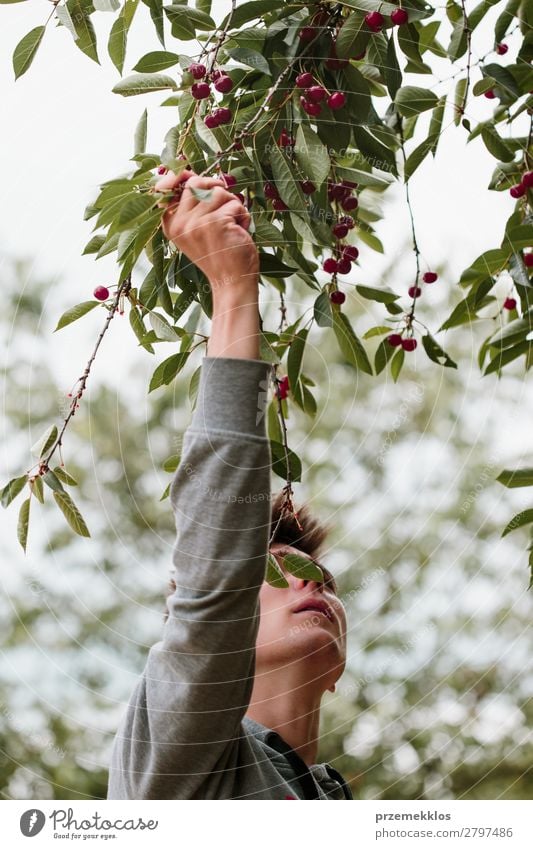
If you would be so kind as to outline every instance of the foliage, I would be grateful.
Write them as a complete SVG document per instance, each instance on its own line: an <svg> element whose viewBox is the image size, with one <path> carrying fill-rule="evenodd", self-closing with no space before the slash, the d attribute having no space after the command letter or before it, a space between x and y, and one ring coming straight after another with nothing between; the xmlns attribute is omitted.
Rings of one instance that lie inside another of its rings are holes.
<svg viewBox="0 0 533 849"><path fill-rule="evenodd" d="M162 167L177 172L187 166L199 173L231 172L253 217L252 231L261 255L261 280L279 293L282 319L278 328L264 326L262 354L291 375L289 398L280 400L276 375L278 438L272 437L274 471L292 483L300 478L300 459L287 446L282 420L290 407L298 407L313 418L317 406L307 365L306 339L314 323L335 338L345 362L361 376L389 372L396 382L411 354L403 343L421 338L421 350L435 366L457 368L436 335L454 327L471 333L473 324L490 316L497 324L479 347L479 366L487 375L501 372L519 358L527 373L532 363L531 251L533 246L531 128L533 78L532 7L526 0L480 3L467 12L465 4L448 0L444 15L423 0L404 0L409 22L394 27L390 16L398 4L367 0L299 4L270 0L229 5L223 21L214 20L210 2L160 4L154 0L143 0L152 17L154 44L113 87L119 97L164 93L162 105L176 107L179 118L168 129L160 152L146 151L148 112L144 109L135 132L132 172L106 181L84 215L95 231L84 252L97 258L115 253L118 271L113 294L99 308L107 313L102 336L114 315L127 309L134 339L150 354L162 342L179 342L179 349L157 367L149 384L150 392L170 384L187 364L191 352L206 339L197 329L202 316L211 316L211 300L207 280L163 236L159 225L169 193L155 192L156 170ZM503 225L502 241L474 259L458 280L462 298L439 327L423 324L418 317L419 295L432 296L423 276L409 186L424 158L437 154L448 114L469 143L479 138L496 163L487 188L493 192L512 191L517 207ZM375 328L366 328L365 341L383 325L403 337L402 347L393 352L383 338L372 361L347 312L329 298L339 287L354 288L352 264L345 280L340 270L321 283L321 261L340 257L341 246L362 244L382 253L372 201L396 181L403 181L412 222L414 273L406 291L363 293L381 305ZM106 50L121 76L126 63L128 34L139 6L138 0L98 3L87 0L68 0L54 5L46 21L40 21L17 45L12 59L16 78L28 71L46 38L46 28L53 20L89 59L100 63L104 50L97 40L95 21L102 15L115 15ZM89 531L63 481L49 466L86 388L82 378L61 429L25 477L18 474L3 487L3 503L21 495L19 540L26 547L30 502L43 493L34 480L43 478L72 529L85 536ZM321 104L319 116L309 113L295 79L306 70L330 93L343 91L346 102L339 109ZM200 100L192 97L191 61L205 63L208 80L213 71L225 71L231 80L231 91ZM285 324L284 299L290 288L307 287L314 298L313 313ZM486 96L494 100L493 115L473 126L466 109L473 98ZM493 293L499 280L509 278L518 308L507 310ZM357 193L357 205L348 216L334 188L345 180ZM494 9L494 45L477 43L478 25ZM231 122L210 128L204 120L216 104L230 110ZM67 325L99 304L84 301L59 319L58 327ZM379 9L384 17L382 29L373 32L364 16ZM450 77L436 80L431 60L447 62ZM499 46L511 36L518 46L511 61ZM267 182L274 186L281 202L275 209L264 192ZM335 237L332 228L348 220L348 233ZM533 514L527 510L513 527L523 526ZM308 196L302 188L310 181L316 190ZM136 280L147 258L150 269ZM187 56L175 41L191 46Z"/></svg>

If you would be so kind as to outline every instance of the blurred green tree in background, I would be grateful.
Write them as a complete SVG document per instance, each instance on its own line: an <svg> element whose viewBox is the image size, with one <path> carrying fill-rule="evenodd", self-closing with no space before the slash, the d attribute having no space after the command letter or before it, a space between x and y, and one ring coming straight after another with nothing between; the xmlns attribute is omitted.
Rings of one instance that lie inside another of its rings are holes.
<svg viewBox="0 0 533 849"><path fill-rule="evenodd" d="M476 363L457 371L416 361L416 371L406 367L398 384L384 374L378 383L346 366L334 340L321 338L319 348L307 343L322 412L313 419L291 410L291 445L304 460L304 484L296 487L296 501L309 500L314 512L336 525L324 561L337 573L349 616L349 666L335 693L326 699L320 760L328 760L350 779L355 798L530 798L533 792L531 727L533 678L530 657L530 610L521 531L501 540L502 525L524 502L524 493L506 490L493 480L505 465L520 465L520 441L509 440L518 407L525 422L529 405L520 368L482 379ZM83 489L83 510L93 535L89 541L74 536L55 507L39 510L25 559L10 528L2 536L2 664L0 676L0 782L3 798L105 798L110 745L126 700L142 668L148 648L161 637L163 603L171 562L175 528L168 500L159 500L170 478L161 468L166 457L177 452L192 411L185 377L145 400L146 384L132 356L127 389L94 379L69 432L65 461ZM60 412L65 396L47 359L47 338L42 319L47 283L27 285L30 265L8 260L4 264L4 306L0 318L7 353L3 374L5 458L14 469L24 466L32 440ZM477 346L465 336L455 338L453 357L468 361ZM353 299L347 306L355 322L369 306ZM4 523L15 522L13 514L1 512Z"/></svg>

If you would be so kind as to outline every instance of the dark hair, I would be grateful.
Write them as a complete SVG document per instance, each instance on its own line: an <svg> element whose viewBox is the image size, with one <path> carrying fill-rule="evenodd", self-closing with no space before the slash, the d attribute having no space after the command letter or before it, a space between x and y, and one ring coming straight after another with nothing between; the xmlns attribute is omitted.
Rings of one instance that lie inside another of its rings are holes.
<svg viewBox="0 0 533 849"><path fill-rule="evenodd" d="M308 505L303 503L297 510L291 502L292 510L286 509L287 505L285 490L281 490L271 500L271 517L269 538L270 544L277 543L293 547L308 555L322 568L326 582L337 593L337 588L333 576L324 566L316 561L321 552L326 539L332 529L332 525L324 523L313 516ZM168 587L167 596L172 595L176 589L175 578L170 577ZM168 608L165 606L164 621L168 618Z"/></svg>

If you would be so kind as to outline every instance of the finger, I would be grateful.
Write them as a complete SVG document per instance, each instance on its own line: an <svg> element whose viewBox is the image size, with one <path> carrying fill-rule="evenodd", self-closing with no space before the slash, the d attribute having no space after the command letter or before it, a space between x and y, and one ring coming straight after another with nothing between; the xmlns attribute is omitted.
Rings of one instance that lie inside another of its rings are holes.
<svg viewBox="0 0 533 849"><path fill-rule="evenodd" d="M237 224L248 230L250 225L251 217L249 212L239 199L233 195L223 204L219 206L210 213L210 219L215 221L230 218Z"/></svg>
<svg viewBox="0 0 533 849"><path fill-rule="evenodd" d="M199 201L195 196L191 190L184 193L180 203L180 213L189 214L193 211L193 209L201 204L202 212L212 208L213 198L203 201ZM211 189L223 191L228 195L233 196L223 188L220 178L193 176L187 183L187 188L195 188L205 190Z"/></svg>
<svg viewBox="0 0 533 849"><path fill-rule="evenodd" d="M154 189L157 191L167 191L184 182L191 178L192 176L196 176L194 172L189 169L185 169L177 175L171 171L168 172L155 184Z"/></svg>

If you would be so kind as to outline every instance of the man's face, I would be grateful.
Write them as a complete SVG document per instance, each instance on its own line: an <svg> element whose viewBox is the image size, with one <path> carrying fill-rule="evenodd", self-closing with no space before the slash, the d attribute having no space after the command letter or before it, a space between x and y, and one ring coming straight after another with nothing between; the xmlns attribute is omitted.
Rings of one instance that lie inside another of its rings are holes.
<svg viewBox="0 0 533 849"><path fill-rule="evenodd" d="M276 588L264 581L260 591L260 622L256 646L256 663L258 672L281 667L304 658L308 660L310 668L320 676L330 669L331 685L341 676L346 660L346 616L344 607L335 591L333 578L325 571L326 582L317 582L297 578L284 569L282 559L285 554L296 554L313 562L310 556L290 546L274 543L270 549L289 583L288 588Z"/></svg>

